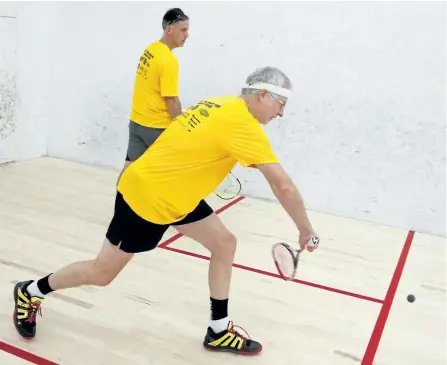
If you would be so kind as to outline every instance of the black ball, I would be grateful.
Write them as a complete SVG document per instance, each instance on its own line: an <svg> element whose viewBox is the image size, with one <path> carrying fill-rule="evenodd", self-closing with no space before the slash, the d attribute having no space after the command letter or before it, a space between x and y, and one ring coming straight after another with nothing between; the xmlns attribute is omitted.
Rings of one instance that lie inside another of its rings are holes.
<svg viewBox="0 0 447 365"><path fill-rule="evenodd" d="M407 298L408 302L413 303L415 300L416 299L414 295L411 294L407 296Z"/></svg>

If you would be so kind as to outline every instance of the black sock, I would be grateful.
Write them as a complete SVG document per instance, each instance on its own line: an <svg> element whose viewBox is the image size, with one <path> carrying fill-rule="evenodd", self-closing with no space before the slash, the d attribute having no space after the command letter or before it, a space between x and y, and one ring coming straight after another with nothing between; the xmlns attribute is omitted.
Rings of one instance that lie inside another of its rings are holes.
<svg viewBox="0 0 447 365"><path fill-rule="evenodd" d="M211 320L217 320L228 317L228 299L220 300L212 298L210 298L211 310Z"/></svg>
<svg viewBox="0 0 447 365"><path fill-rule="evenodd" d="M46 295L54 290L49 286L49 276L52 274L50 274L45 277L42 278L37 281L37 286L40 291L43 295Z"/></svg>

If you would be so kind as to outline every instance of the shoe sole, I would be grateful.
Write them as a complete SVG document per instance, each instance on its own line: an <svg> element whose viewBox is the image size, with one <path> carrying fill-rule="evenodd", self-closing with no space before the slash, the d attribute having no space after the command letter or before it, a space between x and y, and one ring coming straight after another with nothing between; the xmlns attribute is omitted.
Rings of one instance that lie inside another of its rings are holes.
<svg viewBox="0 0 447 365"><path fill-rule="evenodd" d="M262 351L263 347L261 345L260 348L255 351L251 352L243 351L235 349L229 348L219 348L209 347L205 345L204 344L204 348L209 351L216 352L225 352L234 354L238 355L247 356L257 355L258 354Z"/></svg>
<svg viewBox="0 0 447 365"><path fill-rule="evenodd" d="M20 283L17 283L14 288L13 295L15 306L15 308L13 312L13 320L14 326L21 337L26 340L31 340L35 337L33 336L27 336L23 334L20 330L17 325L17 313L16 311L18 298L17 294L19 286L20 288Z"/></svg>

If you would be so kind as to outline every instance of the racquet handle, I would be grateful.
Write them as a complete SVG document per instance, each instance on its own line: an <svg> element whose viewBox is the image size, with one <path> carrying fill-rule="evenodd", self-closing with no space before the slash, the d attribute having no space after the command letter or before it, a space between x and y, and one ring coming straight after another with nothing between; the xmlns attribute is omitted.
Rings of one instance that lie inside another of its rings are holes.
<svg viewBox="0 0 447 365"><path fill-rule="evenodd" d="M318 247L320 240L318 237L315 236L308 240L306 247L309 252L313 252L314 250L318 248Z"/></svg>

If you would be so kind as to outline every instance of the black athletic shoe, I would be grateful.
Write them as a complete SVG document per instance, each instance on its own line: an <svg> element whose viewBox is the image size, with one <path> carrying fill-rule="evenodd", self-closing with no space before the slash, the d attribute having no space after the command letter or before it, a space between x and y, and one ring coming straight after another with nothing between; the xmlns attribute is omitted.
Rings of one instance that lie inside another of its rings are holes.
<svg viewBox="0 0 447 365"><path fill-rule="evenodd" d="M31 282L33 281L20 282L15 285L13 294L14 296L15 307L13 315L13 319L15 327L21 336L26 339L31 339L35 337L36 331L36 317L37 313L41 314L40 306L43 301L43 298L33 297L28 293L26 289Z"/></svg>
<svg viewBox="0 0 447 365"><path fill-rule="evenodd" d="M240 355L254 355L260 353L262 350L262 344L247 338L235 331L233 323L230 320L227 330L216 334L209 326L203 343L203 344L206 349L219 352L231 352Z"/></svg>

